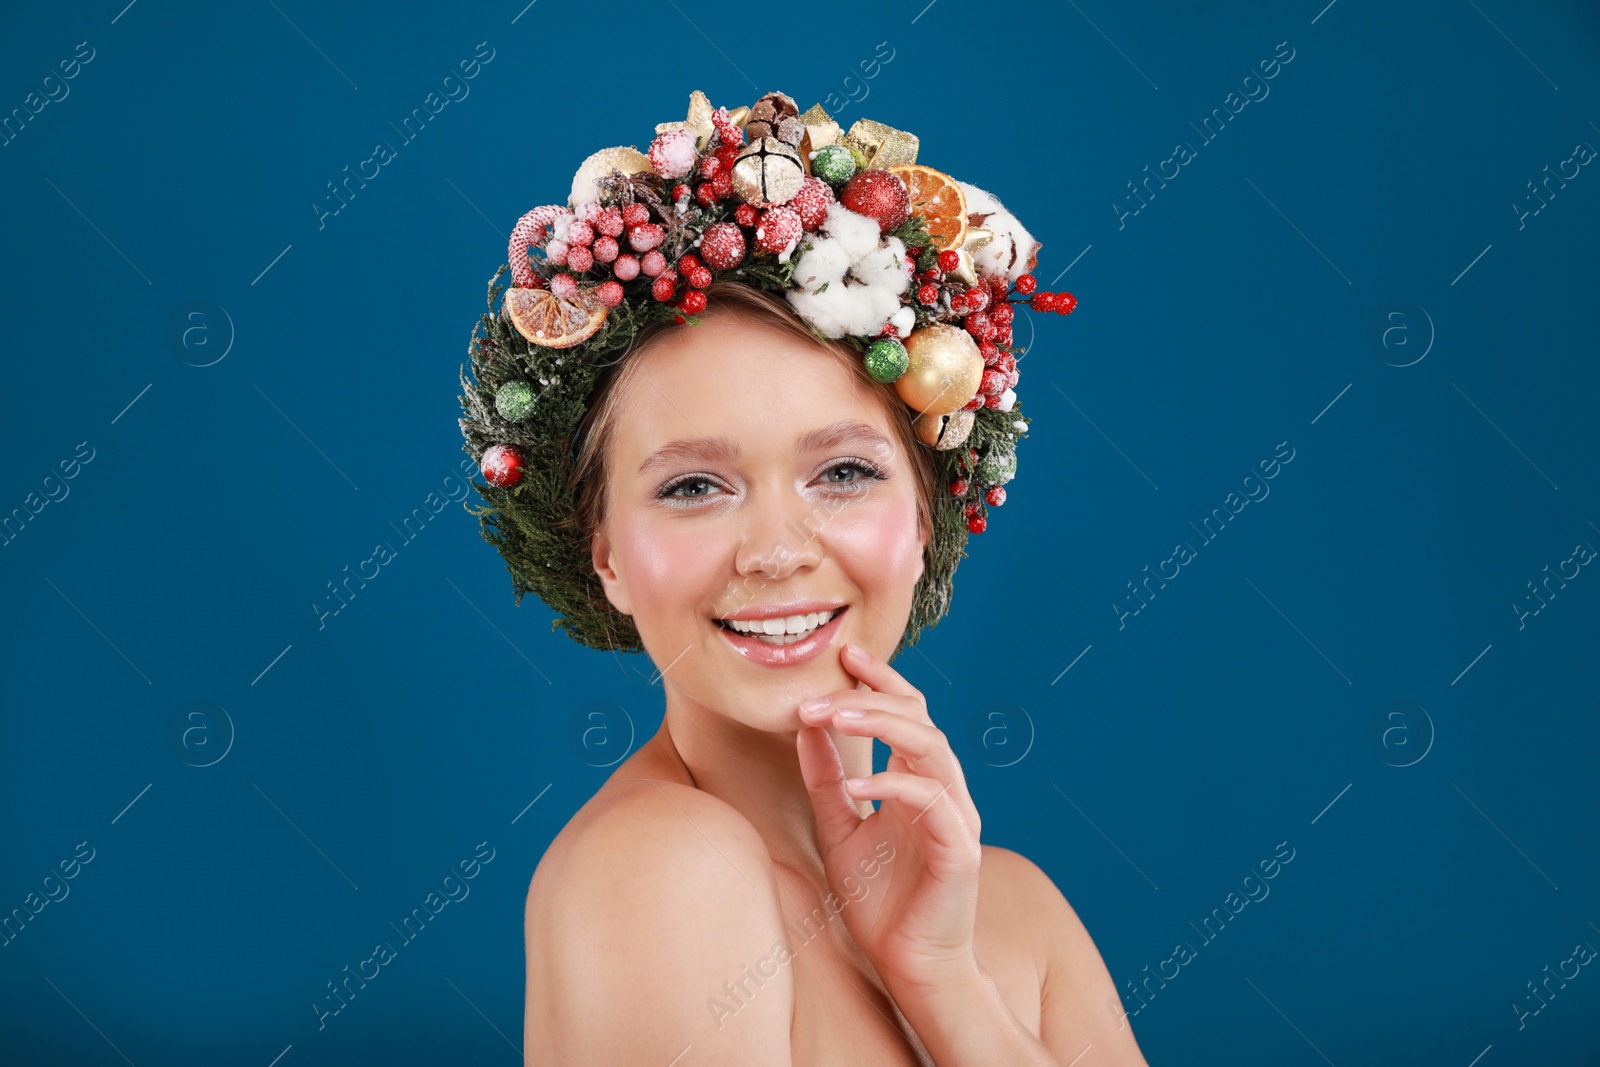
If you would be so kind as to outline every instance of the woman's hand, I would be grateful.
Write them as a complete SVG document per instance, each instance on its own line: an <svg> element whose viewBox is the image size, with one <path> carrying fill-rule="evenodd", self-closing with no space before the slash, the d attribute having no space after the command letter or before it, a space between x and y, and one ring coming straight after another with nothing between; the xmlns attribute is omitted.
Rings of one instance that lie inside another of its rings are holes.
<svg viewBox="0 0 1600 1067"><path fill-rule="evenodd" d="M894 848L891 857L867 882L867 892L840 912L846 927L895 995L958 987L980 971L973 950L979 881L980 821L957 760L944 733L932 724L923 695L886 663L851 645L840 654L843 668L870 687L828 693L826 706L813 712L801 705L802 720L816 725L801 727L797 740L800 765L814 809L825 872L834 891L883 859L882 842ZM822 725L831 725L842 734L881 738L892 750L886 769L855 787L846 783L839 753ZM881 800L878 810L863 818L852 800Z"/></svg>

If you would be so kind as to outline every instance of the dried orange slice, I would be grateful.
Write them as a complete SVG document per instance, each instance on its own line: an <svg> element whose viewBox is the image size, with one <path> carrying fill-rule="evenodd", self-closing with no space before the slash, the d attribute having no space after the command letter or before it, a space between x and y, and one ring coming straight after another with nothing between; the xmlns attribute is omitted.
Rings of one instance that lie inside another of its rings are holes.
<svg viewBox="0 0 1600 1067"><path fill-rule="evenodd" d="M607 315L607 308L595 302L561 299L545 289L510 288L505 294L503 308L517 330L532 344L555 349L571 347L591 337L599 330Z"/></svg>
<svg viewBox="0 0 1600 1067"><path fill-rule="evenodd" d="M911 214L924 218L935 248L942 249L959 248L964 241L968 225L966 198L959 184L946 173L921 165L902 165L886 168L904 182L909 193Z"/></svg>

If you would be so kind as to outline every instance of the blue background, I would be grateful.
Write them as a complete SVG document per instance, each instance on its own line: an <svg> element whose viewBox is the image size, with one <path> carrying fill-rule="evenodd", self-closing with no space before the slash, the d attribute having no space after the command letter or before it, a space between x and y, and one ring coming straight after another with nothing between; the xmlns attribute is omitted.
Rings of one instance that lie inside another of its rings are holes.
<svg viewBox="0 0 1600 1067"><path fill-rule="evenodd" d="M1095 936L1151 1064L1592 1064L1600 1062L1600 977L1588 966L1537 1014L1527 985L1600 936L1595 645L1600 581L1586 566L1538 611L1528 585L1599 539L1593 340L1600 178L1586 165L1535 215L1529 184L1599 138L1600 18L1591 4L1484 1L1188 4L814 3L756 16L698 4L310 5L294 0L219 6L119 0L0 13L0 111L10 113L86 40L94 58L0 149L5 236L0 510L64 491L3 543L0 913L11 914L82 841L95 856L0 952L0 1058L9 1063L516 1063L522 1036L523 896L543 847L662 713L647 660L588 652L551 631L543 603L513 605L508 574L470 515L453 503L404 541L395 528L459 471L458 368L512 223L532 206L563 199L578 161L607 144L644 144L697 87L728 107L780 88L806 107L835 93L840 121L871 117L920 134L922 161L995 191L1044 243L1040 282L1079 296L1074 316L1042 316L1018 393L1034 423L1009 500L958 572L954 614L897 663L956 741L990 842L1020 850L1049 871ZM469 888L323 1029L310 1008L482 841L495 851ZM482 42L494 58L409 144L391 130ZM1283 841L1294 858L1213 942L1194 930ZM1283 441L1294 456L1211 543L1193 531ZM1283 43L1294 56L1209 143L1194 128ZM321 628L313 603L384 540L398 556ZM311 207L385 139L398 153L336 216ZM1128 586L1185 540L1198 552L1136 615ZM1182 141L1196 155L1134 215L1130 188ZM1150 999L1128 990L1185 940L1198 955ZM45 480L83 441L94 455L66 482ZM860 77L881 41L894 58Z"/></svg>

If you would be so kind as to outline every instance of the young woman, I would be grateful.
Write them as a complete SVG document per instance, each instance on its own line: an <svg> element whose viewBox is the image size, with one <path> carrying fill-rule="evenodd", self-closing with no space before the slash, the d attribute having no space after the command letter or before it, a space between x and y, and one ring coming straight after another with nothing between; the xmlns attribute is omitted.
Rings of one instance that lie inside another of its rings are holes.
<svg viewBox="0 0 1600 1067"><path fill-rule="evenodd" d="M595 401L585 453L594 566L615 609L631 617L660 675L667 703L661 730L623 763L555 840L539 864L526 905L528 1063L830 1065L1143 1064L1129 1027L1106 1009L1116 990L1087 931L1049 878L1020 854L979 843L980 820L955 756L921 693L885 661L903 636L929 530L930 481L903 402L865 374L853 349L823 343L774 295L719 282L698 325L665 329L641 341ZM751 623L798 616L802 634L748 636ZM888 770L872 775L872 738L890 746Z"/></svg>

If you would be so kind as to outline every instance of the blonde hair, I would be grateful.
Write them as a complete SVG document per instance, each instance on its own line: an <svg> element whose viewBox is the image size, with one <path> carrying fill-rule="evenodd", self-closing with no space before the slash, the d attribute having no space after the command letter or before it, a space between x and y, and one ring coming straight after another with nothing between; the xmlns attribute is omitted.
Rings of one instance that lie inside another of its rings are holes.
<svg viewBox="0 0 1600 1067"><path fill-rule="evenodd" d="M932 572L933 510L937 473L930 449L916 438L912 428L911 411L891 386L871 378L859 351L845 341L823 339L802 320L781 295L735 281L720 279L707 288L707 315L736 314L752 322L767 325L793 339L834 354L843 361L863 387L882 404L898 448L908 461L916 490L919 525L927 541L924 551L924 579ZM575 502L575 521L589 545L607 515L609 470L608 456L617 418L618 398L639 363L638 355L651 345L685 327L666 319L643 327L618 362L607 370L594 387L587 412L577 431L577 454L569 487Z"/></svg>

